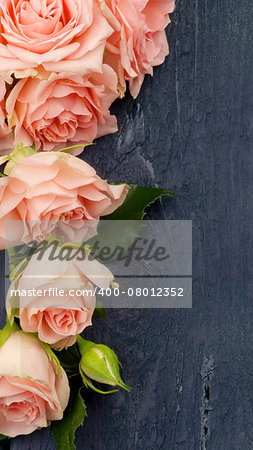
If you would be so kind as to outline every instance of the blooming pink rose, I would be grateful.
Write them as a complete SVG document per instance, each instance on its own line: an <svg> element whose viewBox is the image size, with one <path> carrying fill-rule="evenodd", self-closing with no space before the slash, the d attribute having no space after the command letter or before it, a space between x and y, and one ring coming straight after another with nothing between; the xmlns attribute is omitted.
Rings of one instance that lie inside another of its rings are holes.
<svg viewBox="0 0 253 450"><path fill-rule="evenodd" d="M62 148L62 144L67 142L71 144L92 142L94 138L117 131L117 122L115 116L111 116L108 108L114 100L118 97L116 73L108 65L103 65L103 72L85 76L75 73L50 74L40 71L40 78L26 78L19 81L9 94L6 105L10 125L15 127L15 143L23 142L27 146L35 144L37 150L49 150ZM76 155L83 150L77 149Z"/></svg>
<svg viewBox="0 0 253 450"><path fill-rule="evenodd" d="M168 14L174 11L174 0L103 0L101 3L101 9L108 21L114 29L114 33L109 37L107 41L104 61L112 67L117 72L122 94L125 90L125 80L129 80L130 91L133 97L136 98L144 79L145 74L153 75L153 67L162 64L169 51L166 35L164 30L170 21Z"/></svg>
<svg viewBox="0 0 253 450"><path fill-rule="evenodd" d="M33 338L20 332L14 332L0 348L0 433L12 437L22 434L24 435L29 434L38 428L49 426L51 420L60 420L63 416L63 412L67 405L70 391L67 377L63 369L56 374L55 364L54 360L50 362L47 354L40 343Z"/></svg>
<svg viewBox="0 0 253 450"><path fill-rule="evenodd" d="M3 79L0 76L0 150L2 154L8 153L8 149L9 150L13 148L13 141L12 132L9 130L7 125L5 121L7 116L6 112L5 99L6 89L6 85Z"/></svg>
<svg viewBox="0 0 253 450"><path fill-rule="evenodd" d="M20 160L7 177L0 178L0 248L17 245L22 242L28 243L33 240L40 241L53 234L58 236L56 230L60 228L60 235L65 234L69 241L82 242L84 238L95 236L97 223L100 217L111 213L123 203L130 187L126 184L110 185L99 177L91 166L75 156L62 152L41 152Z"/></svg>
<svg viewBox="0 0 253 450"><path fill-rule="evenodd" d="M91 0L1 0L0 9L0 63L1 71L17 71L42 65L46 70L60 72L64 71L77 72L83 74L101 70L102 61L106 39L113 31L103 16L96 2Z"/></svg>
<svg viewBox="0 0 253 450"><path fill-rule="evenodd" d="M83 255L79 254L79 259L75 257L69 261L65 259L49 259L52 251L52 246L48 246L40 260L39 253L34 253L23 272L12 282L7 295L6 306L10 320L13 320L13 313L20 318L20 327L27 332L37 333L40 339L58 350L74 344L76 340L76 335L81 333L86 327L92 324L92 316L96 304L95 285L102 289L108 289L114 278L110 270L96 260L88 258L88 254ZM72 256L76 253L76 249L72 249ZM30 297L29 292L35 293ZM18 297L14 294L18 292Z"/></svg>
<svg viewBox="0 0 253 450"><path fill-rule="evenodd" d="M76 335L81 333L83 329L92 324L91 319L92 313L86 308L73 309L61 308L47 308L43 309L31 308L25 308L20 311L20 320L21 327L24 331L33 332L37 332L40 339L44 342L46 342L59 351L74 344L76 340Z"/></svg>

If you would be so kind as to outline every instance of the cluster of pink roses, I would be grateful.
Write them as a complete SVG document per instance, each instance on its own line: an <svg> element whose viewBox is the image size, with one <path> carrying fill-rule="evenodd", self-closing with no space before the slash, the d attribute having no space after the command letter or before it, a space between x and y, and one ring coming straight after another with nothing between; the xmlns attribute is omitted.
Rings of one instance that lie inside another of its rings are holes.
<svg viewBox="0 0 253 450"><path fill-rule="evenodd" d="M174 10L174 0L0 0L0 150L7 153L13 146L13 134L15 143L22 142L28 146L34 144L37 150L57 150L65 143L90 143L97 137L117 131L117 122L115 117L110 114L109 107L117 97L122 97L126 89L126 81L129 81L130 91L133 97L137 97L145 74L153 74L153 67L161 64L168 53L168 45L164 29L169 22L169 14Z"/></svg>
<svg viewBox="0 0 253 450"><path fill-rule="evenodd" d="M110 185L99 177L91 166L76 157L83 145L90 143L97 137L117 131L117 119L110 114L109 108L115 99L124 96L127 81L132 97L137 97L146 74L153 75L153 67L162 63L169 51L165 31L175 0L0 0L0 164L7 163L0 179L0 249L9 248L25 243L29 249L34 241L49 243L53 235L61 252L66 242L74 248L77 242L83 244L97 233L97 227L101 217L111 214L124 202L129 190L128 184ZM68 379L53 350L61 351L77 342L79 361L78 375L84 385L100 392L93 381L129 389L120 378L118 358L112 350L101 344L97 345L82 338L79 334L92 323L92 316L96 306L96 288L105 289L115 286L110 270L90 256L87 245L84 258L50 260L46 250L41 261L34 254L15 265L11 275L11 285L6 298L7 324L0 332L0 433L11 437L29 433L62 418L69 399L70 391ZM50 291L60 289L64 295L52 297ZM62 143L72 146L61 152Z"/></svg>
<svg viewBox="0 0 253 450"><path fill-rule="evenodd" d="M130 188L127 184L110 185L99 177L91 166L75 156L62 152L36 153L30 156L22 158L6 177L0 178L0 248L12 247L21 243L42 242L48 237L62 235L69 242L82 242L95 235L100 217L110 214L122 204ZM70 260L50 260L50 248L43 253L43 260L38 260L36 254L29 260L29 264L13 282L10 288L10 293L14 288L28 291L32 288L56 286L65 289L66 295L62 298L39 298L35 295L31 298L27 296L22 299L22 304L14 305L20 309L20 325L27 332L37 332L42 341L53 345L59 350L74 343L76 337L86 326L91 324L91 317L95 307L95 293L88 298L84 295L77 298L67 295L68 288L93 290L93 284L105 289L109 287L113 279L111 272L99 262L85 258ZM23 151L21 147L14 155ZM41 307L36 307L39 303Z"/></svg>
<svg viewBox="0 0 253 450"><path fill-rule="evenodd" d="M74 344L78 335L88 326L92 324L92 317L96 304L95 286L105 290L112 285L114 277L108 268L89 256L89 247L85 248L84 256L80 257L50 259L50 244L43 253L43 258L39 259L36 253L22 260L14 272L6 301L6 308L9 319L10 327L16 324L15 319L18 318L21 331L0 330L0 433L13 437L19 434L28 434L38 428L48 426L51 420L60 420L67 405L69 396L69 388L68 379L62 367L61 374L57 372L55 362L50 360L45 350L37 340L27 334L34 333L40 341L59 351ZM9 160L5 168L5 176L0 179L0 248L12 247L25 242L30 250L33 242L48 243L47 238L60 234L74 242L61 243L53 237L53 243L63 251L78 242L82 242L95 235L100 217L111 213L123 203L130 187L126 184L110 185L99 177L93 168L82 160L66 152L37 152L32 148L26 148L19 144L11 154L7 156ZM121 379L116 378L112 382L110 378L107 384L119 384L126 388ZM61 290L62 295L50 296L51 289L57 292ZM91 383L88 375L84 375L87 384ZM23 354L30 355L24 363ZM6 332L10 333L5 343Z"/></svg>

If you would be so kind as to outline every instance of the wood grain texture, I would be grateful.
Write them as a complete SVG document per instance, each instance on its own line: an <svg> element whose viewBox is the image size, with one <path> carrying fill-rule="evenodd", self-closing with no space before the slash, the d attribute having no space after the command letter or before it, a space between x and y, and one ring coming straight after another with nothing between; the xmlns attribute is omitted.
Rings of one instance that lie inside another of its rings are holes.
<svg viewBox="0 0 253 450"><path fill-rule="evenodd" d="M250 77L253 68L251 62L252 0L178 0L168 32L171 52L164 65L156 69L153 78L147 77L139 97L134 102L128 94L123 101L116 102L112 109L119 118L119 133L98 140L97 145L85 151L83 158L96 167L99 175L113 181L129 181L148 186L155 185L169 188L178 195L176 200L164 199L151 208L150 218L193 219L193 308L189 310L109 310L108 320L98 319L92 328L86 332L87 338L113 346L124 366L123 379L134 388L130 394L124 392L104 397L87 392L88 417L76 438L77 449L98 450L188 449L235 450L253 449L253 308L252 304L253 270L252 258L253 244L253 205L252 198L253 178L252 125L250 121L251 103ZM11 450L56 449L48 429L26 437L17 438L10 443Z"/></svg>

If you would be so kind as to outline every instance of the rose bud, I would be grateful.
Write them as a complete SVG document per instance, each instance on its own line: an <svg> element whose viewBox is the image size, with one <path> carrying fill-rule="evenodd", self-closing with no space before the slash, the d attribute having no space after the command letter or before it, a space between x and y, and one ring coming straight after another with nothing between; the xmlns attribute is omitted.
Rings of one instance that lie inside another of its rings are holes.
<svg viewBox="0 0 253 450"><path fill-rule="evenodd" d="M51 420L61 420L63 416L63 412L67 405L70 391L68 381L66 374L62 368L57 366L56 362L52 358L52 353L49 355L38 340L20 331L13 332L5 329L0 331L0 433L10 437L14 437L21 434L26 435L31 433L36 429L49 426Z"/></svg>
<svg viewBox="0 0 253 450"><path fill-rule="evenodd" d="M117 392L117 390L113 390L105 392L98 389L94 386L91 380L104 384L107 384L111 386L119 386L128 391L132 390L121 379L119 368L121 365L116 354L112 349L105 345L92 343L94 342L84 340L81 336L77 336L77 342L82 356L79 367L80 373L86 387L89 387L95 391L101 393L110 393Z"/></svg>

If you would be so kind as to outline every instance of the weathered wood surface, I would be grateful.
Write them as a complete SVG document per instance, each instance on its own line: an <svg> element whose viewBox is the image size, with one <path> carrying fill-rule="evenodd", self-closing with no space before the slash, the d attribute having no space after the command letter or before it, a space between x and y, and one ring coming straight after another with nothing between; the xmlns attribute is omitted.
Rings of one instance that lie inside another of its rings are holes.
<svg viewBox="0 0 253 450"><path fill-rule="evenodd" d="M123 377L133 388L130 394L124 392L103 397L91 392L86 397L89 417L77 435L77 449L113 450L182 449L242 450L253 447L253 307L252 303L253 273L252 253L253 249L253 204L252 200L253 178L253 153L250 147L250 78L252 72L250 39L252 35L252 0L177 0L177 6L168 32L171 54L162 67L156 69L154 79L147 78L138 99L134 102L128 95L123 102L117 102L113 108L119 119L119 133L100 139L96 147L88 148L83 157L95 166L101 176L113 180L125 180L145 185L156 185L172 189L177 195L177 200L164 199L152 209L152 218L193 219L193 308L189 310L112 310L107 320L97 320L93 328L86 332L89 338L113 346L124 366ZM26 437L20 437L10 443L11 450L54 449L55 445L48 429Z"/></svg>

